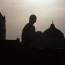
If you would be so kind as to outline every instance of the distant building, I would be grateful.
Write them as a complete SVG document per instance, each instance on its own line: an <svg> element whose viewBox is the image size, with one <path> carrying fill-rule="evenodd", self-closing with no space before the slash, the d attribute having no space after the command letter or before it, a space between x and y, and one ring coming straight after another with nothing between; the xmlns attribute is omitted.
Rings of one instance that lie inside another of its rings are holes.
<svg viewBox="0 0 65 65"><path fill-rule="evenodd" d="M61 31L57 29L53 23L53 20L52 23L50 27L46 30L43 32L43 41L44 39L43 44L44 42L44 47L48 47L46 48L50 47L49 48L53 47L51 48L56 47L63 47L65 45L64 42L64 35Z"/></svg>
<svg viewBox="0 0 65 65"><path fill-rule="evenodd" d="M5 21L5 16L3 16L0 12L0 40L5 40L6 38L6 29L5 25L6 19Z"/></svg>

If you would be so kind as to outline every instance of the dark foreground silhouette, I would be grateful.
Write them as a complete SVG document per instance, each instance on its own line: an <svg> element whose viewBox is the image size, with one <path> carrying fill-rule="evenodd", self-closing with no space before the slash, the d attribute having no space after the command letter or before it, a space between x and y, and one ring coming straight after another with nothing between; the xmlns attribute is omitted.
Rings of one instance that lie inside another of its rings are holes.
<svg viewBox="0 0 65 65"><path fill-rule="evenodd" d="M33 24L36 22L36 16L35 15L31 15L30 18L28 25L27 23L22 32L22 41L26 47L29 47L35 45L32 43L36 43L36 38L35 33L36 35L35 30L35 28Z"/></svg>
<svg viewBox="0 0 65 65"><path fill-rule="evenodd" d="M6 40L5 42L4 40L3 44L0 45L0 64L65 64L65 49L53 49L47 48L49 49L45 48L47 49L32 49L24 48L26 49L22 48L22 44L20 47L20 44L15 44L18 42L13 41L11 42L7 41L8 43L5 44ZM1 41L0 43L2 43ZM10 45L9 46L9 44L10 44Z"/></svg>

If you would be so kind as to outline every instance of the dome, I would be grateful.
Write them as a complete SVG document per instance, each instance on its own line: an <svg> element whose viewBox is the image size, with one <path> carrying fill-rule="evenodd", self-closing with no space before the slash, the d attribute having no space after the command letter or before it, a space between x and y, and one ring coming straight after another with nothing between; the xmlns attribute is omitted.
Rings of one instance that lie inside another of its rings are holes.
<svg viewBox="0 0 65 65"><path fill-rule="evenodd" d="M52 23L50 27L46 30L43 32L43 37L46 38L59 39L63 39L64 37L63 33L59 30L57 29L53 23L53 20Z"/></svg>

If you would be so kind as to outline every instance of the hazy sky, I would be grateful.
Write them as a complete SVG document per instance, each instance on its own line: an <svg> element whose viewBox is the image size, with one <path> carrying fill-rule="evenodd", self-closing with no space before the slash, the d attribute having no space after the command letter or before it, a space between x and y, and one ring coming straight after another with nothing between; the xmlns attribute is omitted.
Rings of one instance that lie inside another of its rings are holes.
<svg viewBox="0 0 65 65"><path fill-rule="evenodd" d="M52 20L53 20L56 27L57 28L63 32L65 36L65 0L0 0L0 12L4 15L6 16L6 39L12 39L21 38L22 28L23 30L24 25L28 23L29 21L29 17L31 14L35 14L37 17L37 22L33 25L35 25L36 31L40 31L44 32L48 27L49 29L49 27L52 22Z"/></svg>

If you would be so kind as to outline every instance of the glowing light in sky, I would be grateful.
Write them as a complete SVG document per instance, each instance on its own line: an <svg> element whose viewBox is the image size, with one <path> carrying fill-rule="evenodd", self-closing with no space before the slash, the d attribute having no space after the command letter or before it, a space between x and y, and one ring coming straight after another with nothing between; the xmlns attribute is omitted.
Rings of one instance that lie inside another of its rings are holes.
<svg viewBox="0 0 65 65"><path fill-rule="evenodd" d="M46 5L54 3L55 0L27 0L27 2L29 2L32 6L32 4L35 5L39 5L43 4Z"/></svg>

